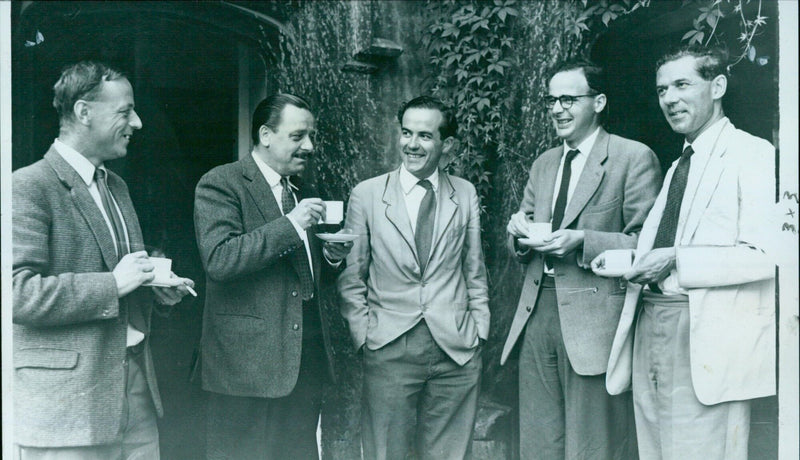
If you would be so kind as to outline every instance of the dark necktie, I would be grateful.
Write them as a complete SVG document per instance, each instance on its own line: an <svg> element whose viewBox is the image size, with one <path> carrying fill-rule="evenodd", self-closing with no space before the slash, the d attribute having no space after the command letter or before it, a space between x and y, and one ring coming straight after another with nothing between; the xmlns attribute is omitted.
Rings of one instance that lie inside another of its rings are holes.
<svg viewBox="0 0 800 460"><path fill-rule="evenodd" d="M691 156L694 152L690 144L684 150L676 167L670 182L665 207L661 218L652 249L670 247L674 246L681 206L686 187L691 160ZM656 283L651 283L649 286L652 292L661 293Z"/></svg>
<svg viewBox="0 0 800 460"><path fill-rule="evenodd" d="M96 168L95 173L95 180L101 199L104 210L109 219L112 224L114 241L117 249L118 259L122 259L124 255L130 252L128 243L125 237L125 231L123 226L122 219L113 203L112 196L108 187L107 180L107 174L104 169ZM141 332L145 332L147 329L146 322L141 307L138 303L127 302L123 302L128 305L128 322L135 328Z"/></svg>
<svg viewBox="0 0 800 460"><path fill-rule="evenodd" d="M552 222L552 231L558 230L563 220L566 208L568 191L571 179L571 165L572 161L578 154L580 150L574 149L567 152L564 164L561 181L553 213Z"/></svg>
<svg viewBox="0 0 800 460"><path fill-rule="evenodd" d="M112 225L113 232L112 237L114 238L117 251L118 259L120 259L129 252L128 242L125 238L125 233L121 217L114 206L110 191L107 184L107 176L106 171L100 168L96 168L95 173L95 180L101 199L104 210L108 218Z"/></svg>
<svg viewBox="0 0 800 460"><path fill-rule="evenodd" d="M561 181L553 213L551 227L552 231L558 230L563 220L567 203L568 192L571 179L571 164L573 160L581 151L574 149L567 152L563 168ZM549 269L553 266L551 257L547 256L545 260L546 267Z"/></svg>
<svg viewBox="0 0 800 460"><path fill-rule="evenodd" d="M307 300L311 299L313 295L314 289L313 281L306 251L304 243L303 247L297 249L290 254L293 259L293 263L298 273L300 280L302 299ZM284 215L286 215L295 208L295 199L288 182L288 178L282 176L281 180L282 190L281 200Z"/></svg>
<svg viewBox="0 0 800 460"><path fill-rule="evenodd" d="M432 241L436 205L435 194L432 188L432 184L427 180L421 180L416 184L427 190L421 201L417 217L415 233L415 242L417 249L420 263L421 273L424 273L429 257Z"/></svg>

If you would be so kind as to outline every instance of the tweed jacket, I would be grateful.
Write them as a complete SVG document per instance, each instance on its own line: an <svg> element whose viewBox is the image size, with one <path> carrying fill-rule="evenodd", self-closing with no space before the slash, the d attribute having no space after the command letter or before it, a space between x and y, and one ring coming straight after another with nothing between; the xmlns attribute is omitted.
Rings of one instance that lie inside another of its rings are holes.
<svg viewBox="0 0 800 460"><path fill-rule="evenodd" d="M704 169L697 190L687 190L684 200L690 197L692 205L680 210L686 223L681 234L676 236L676 271L679 285L688 291L690 316L690 356L692 383L698 400L707 405L774 395L776 390L775 301L775 266L770 227L776 220L772 214L774 201L775 151L770 143L735 128L728 120ZM632 342L642 286L630 283L608 364L607 387L612 395L631 389ZM668 171L662 190L642 229L637 250L643 254L652 248L665 205L670 181L678 161Z"/></svg>
<svg viewBox="0 0 800 460"><path fill-rule="evenodd" d="M153 301L151 288L140 288L120 299L112 272L118 261L112 236L100 210L77 172L51 147L42 160L13 172L13 334L15 442L25 446L48 447L93 445L115 442L120 431L126 378L123 361L126 357L127 314L129 307L135 303L142 307L148 328ZM144 249L141 230L125 182L110 170L107 183L125 219L132 252ZM146 337L143 368L157 412L161 416L162 410L148 341Z"/></svg>
<svg viewBox="0 0 800 460"><path fill-rule="evenodd" d="M661 170L655 154L644 144L610 134L601 128L567 207L560 229L584 230L584 244L562 258L553 258L553 264L561 330L568 357L575 372L581 375L598 375L605 372L612 341L622 307L626 285L617 278L605 278L594 275L590 268L591 261L605 249L634 248L645 217L653 204L661 183ZM545 152L533 163L520 207L534 222L550 222L555 182L564 146L559 146ZM544 271L544 259L541 253L531 250L518 257L525 266L524 281L519 301L501 357L501 363L505 362L521 334L536 304ZM514 238L510 238L510 247L516 254Z"/></svg>
<svg viewBox="0 0 800 460"><path fill-rule="evenodd" d="M361 182L353 190L350 197L345 228L359 236L347 258L347 266L338 279L338 287L343 300L342 314L348 321L353 342L357 349L366 344L369 349L378 349L400 336L424 319L435 341L456 363L463 365L474 355L480 340L488 337L490 319L486 270L481 245L479 207L475 187L465 180L439 172L435 225L429 260L423 276L420 271L416 246L399 179L399 169Z"/></svg>
<svg viewBox="0 0 800 460"><path fill-rule="evenodd" d="M303 302L300 293L299 267L294 266L290 254L294 251L306 251L303 243L289 219L283 215L267 182L250 154L237 161L214 168L202 177L196 188L194 217L197 242L206 275L206 297L201 344L201 364L202 386L204 390L236 396L279 398L289 394L295 386L300 368L303 328ZM333 377L333 358L327 318L318 309L320 278L331 276L329 268L323 269L320 240L314 237L316 226L306 231L311 250L315 287L315 306L321 317L323 335L328 361L328 371ZM301 187L297 199L312 195Z"/></svg>

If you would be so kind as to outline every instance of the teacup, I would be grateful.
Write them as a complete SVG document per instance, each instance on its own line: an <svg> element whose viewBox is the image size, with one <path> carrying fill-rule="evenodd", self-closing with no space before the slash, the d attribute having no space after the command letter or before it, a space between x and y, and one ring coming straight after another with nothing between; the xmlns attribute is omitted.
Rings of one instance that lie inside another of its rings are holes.
<svg viewBox="0 0 800 460"><path fill-rule="evenodd" d="M153 264L154 268L153 273L155 276L151 283L158 284L169 284L171 277L171 268L172 260L168 258L158 257L149 257L150 262Z"/></svg>
<svg viewBox="0 0 800 460"><path fill-rule="evenodd" d="M343 201L324 201L326 209L325 219L320 222L326 224L338 224L342 222L343 218Z"/></svg>
<svg viewBox="0 0 800 460"><path fill-rule="evenodd" d="M604 253L604 264L603 268L605 271L618 272L625 272L631 270L635 257L635 250L631 249L618 249L614 250L606 250Z"/></svg>

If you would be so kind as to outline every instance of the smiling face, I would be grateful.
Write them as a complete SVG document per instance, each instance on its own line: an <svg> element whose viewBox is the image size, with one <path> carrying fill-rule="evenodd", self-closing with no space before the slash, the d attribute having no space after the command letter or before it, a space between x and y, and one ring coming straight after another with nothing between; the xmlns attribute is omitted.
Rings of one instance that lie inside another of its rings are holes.
<svg viewBox="0 0 800 460"><path fill-rule="evenodd" d="M439 128L443 121L443 116L440 110L425 108L408 108L403 115L401 125L401 133L399 141L399 146L405 168L418 179L424 179L430 176L436 169L442 155L450 150L454 141L452 137L442 140Z"/></svg>
<svg viewBox="0 0 800 460"><path fill-rule="evenodd" d="M104 81L94 100L85 102L85 122L87 127L85 137L85 143L87 147L83 153L92 161L98 165L106 161L124 157L127 153L127 148L134 130L142 128L142 122L134 108L133 90L127 79L122 79Z"/></svg>
<svg viewBox="0 0 800 460"><path fill-rule="evenodd" d="M685 56L678 59L664 63L657 71L656 82L659 104L667 121L675 132L685 135L688 142L692 142L707 128L723 116L721 105L721 99L726 90L727 80L725 76L719 75L711 80L704 80L697 70L697 58L690 56Z"/></svg>
<svg viewBox="0 0 800 460"><path fill-rule="evenodd" d="M557 136L566 141L570 147L575 147L592 133L599 125L599 115L606 103L605 94L596 94L598 95L577 98L570 108L564 108L558 100L549 111ZM549 82L549 96L557 98L563 96L582 96L596 93L589 86L582 69L577 69L556 73Z"/></svg>
<svg viewBox="0 0 800 460"><path fill-rule="evenodd" d="M274 131L265 125L260 128L260 140L264 147L264 161L273 169L282 176L289 176L301 173L304 169L314 149L312 138L315 133L315 120L310 111L291 105L287 105L282 109L280 121Z"/></svg>

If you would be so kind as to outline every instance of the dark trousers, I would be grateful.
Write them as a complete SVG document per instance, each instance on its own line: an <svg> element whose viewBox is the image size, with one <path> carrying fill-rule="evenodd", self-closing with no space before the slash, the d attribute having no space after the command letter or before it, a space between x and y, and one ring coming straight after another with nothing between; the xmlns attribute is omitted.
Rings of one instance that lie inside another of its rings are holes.
<svg viewBox="0 0 800 460"><path fill-rule="evenodd" d="M206 451L207 459L222 460L272 459L279 460L303 460L319 458L316 436L316 430L320 412L323 386L328 379L327 368L318 310L315 302L309 302L304 308L303 338L299 376L295 387L289 395L279 398L240 397L210 392L207 406Z"/></svg>
<svg viewBox="0 0 800 460"><path fill-rule="evenodd" d="M637 458L632 402L630 391L618 396L608 395L605 386L605 374L590 376L579 375L573 370L567 355L561 332L555 285L552 278L545 276L534 312L527 323L519 359L520 459L567 459L628 460Z"/></svg>
<svg viewBox="0 0 800 460"><path fill-rule="evenodd" d="M426 324L422 321L396 340L377 350L364 349L364 402L362 416L362 443L365 460L405 459L410 458L437 460L463 459L469 456L476 413L482 361L480 348L466 365L459 366L435 342Z"/></svg>

